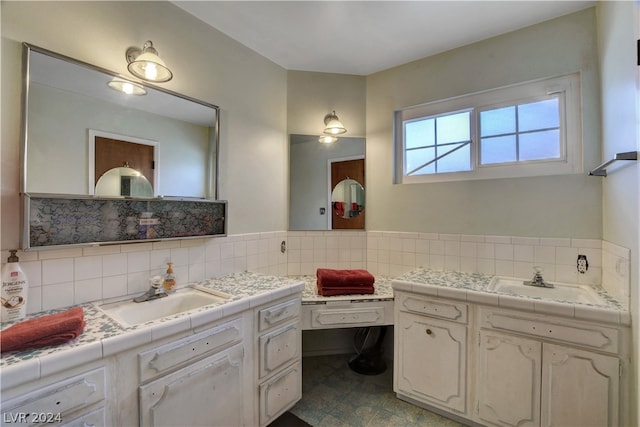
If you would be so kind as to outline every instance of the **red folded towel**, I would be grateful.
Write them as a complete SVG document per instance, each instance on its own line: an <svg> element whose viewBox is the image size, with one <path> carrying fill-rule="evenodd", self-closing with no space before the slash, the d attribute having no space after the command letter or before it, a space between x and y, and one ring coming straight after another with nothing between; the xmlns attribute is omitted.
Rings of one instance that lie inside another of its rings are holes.
<svg viewBox="0 0 640 427"><path fill-rule="evenodd" d="M366 270L359 269L349 270L343 270L325 269L319 268L317 271L317 285L322 286L373 286L375 279L373 275Z"/></svg>
<svg viewBox="0 0 640 427"><path fill-rule="evenodd" d="M374 294L374 285L354 286L353 287L347 286L325 286L317 285L318 294L322 296L350 295L359 294Z"/></svg>
<svg viewBox="0 0 640 427"><path fill-rule="evenodd" d="M0 332L0 352L16 351L62 344L79 336L82 332L85 325L83 307L77 307L66 311L28 320L15 324Z"/></svg>

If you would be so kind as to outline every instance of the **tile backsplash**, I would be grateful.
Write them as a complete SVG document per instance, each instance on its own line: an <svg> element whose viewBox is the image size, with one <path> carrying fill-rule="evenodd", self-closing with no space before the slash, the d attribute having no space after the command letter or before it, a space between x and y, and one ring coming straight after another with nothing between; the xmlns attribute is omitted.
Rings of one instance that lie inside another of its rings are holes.
<svg viewBox="0 0 640 427"><path fill-rule="evenodd" d="M169 260L174 263L173 268L179 284L202 280L248 270L267 274L285 276L287 272L287 255L280 252L280 243L286 240L287 232L279 232L244 234L223 237L102 246L54 250L19 252L20 264L29 279L28 314L92 301L140 294L148 289L150 276L165 274ZM9 251L2 251L3 261L7 259Z"/></svg>
<svg viewBox="0 0 640 427"><path fill-rule="evenodd" d="M28 312L32 313L92 301L139 294L147 290L149 277L164 273L167 262L172 261L179 284L248 270L273 275L314 275L318 267L344 269L365 268L375 275L396 276L420 267L526 278L532 275L532 266L542 265L546 280L604 286L609 293L628 306L629 292L630 250L608 242L594 239L557 238L370 231L277 231L277 232L242 234L222 237L54 250L19 252L20 262L29 280ZM577 272L577 255L586 255L590 267L584 274ZM286 241L286 253L281 252L281 241ZM2 251L3 262L7 259L8 251Z"/></svg>

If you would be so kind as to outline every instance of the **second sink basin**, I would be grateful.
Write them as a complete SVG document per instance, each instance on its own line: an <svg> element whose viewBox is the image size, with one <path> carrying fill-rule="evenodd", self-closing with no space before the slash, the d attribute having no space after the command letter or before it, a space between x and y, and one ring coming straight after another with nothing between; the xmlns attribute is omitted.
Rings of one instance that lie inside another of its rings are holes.
<svg viewBox="0 0 640 427"><path fill-rule="evenodd" d="M600 296L589 285L566 284L553 282L554 288L539 287L524 285L524 279L495 276L489 285L488 290L516 296L535 297L559 301L600 304L604 302Z"/></svg>
<svg viewBox="0 0 640 427"><path fill-rule="evenodd" d="M139 303L137 303L130 299L118 302L103 304L98 306L101 310L125 327L132 326L169 316L185 312L205 306L222 304L230 299L231 295L211 290L203 290L195 288L185 288L172 293L165 297Z"/></svg>

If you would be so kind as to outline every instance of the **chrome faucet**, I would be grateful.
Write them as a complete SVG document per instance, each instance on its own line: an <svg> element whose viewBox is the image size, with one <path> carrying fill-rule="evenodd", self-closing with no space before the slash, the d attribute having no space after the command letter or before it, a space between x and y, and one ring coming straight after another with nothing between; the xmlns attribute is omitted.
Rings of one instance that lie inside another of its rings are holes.
<svg viewBox="0 0 640 427"><path fill-rule="evenodd" d="M134 302L138 303L152 300L168 296L168 294L161 290L161 286L164 279L160 276L154 276L149 279L150 284L150 288L143 294L133 299Z"/></svg>
<svg viewBox="0 0 640 427"><path fill-rule="evenodd" d="M545 282L542 276L543 268L538 266L533 267L534 271L534 278L530 281L523 281L524 285L549 288L553 288L555 286L551 283Z"/></svg>

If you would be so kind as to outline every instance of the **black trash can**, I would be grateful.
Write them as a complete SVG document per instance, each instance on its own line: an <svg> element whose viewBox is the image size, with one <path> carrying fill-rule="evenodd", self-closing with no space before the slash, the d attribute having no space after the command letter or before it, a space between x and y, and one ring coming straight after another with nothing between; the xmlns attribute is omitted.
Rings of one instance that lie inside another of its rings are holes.
<svg viewBox="0 0 640 427"><path fill-rule="evenodd" d="M359 328L354 336L354 346L356 353L348 362L350 369L360 374L367 375L379 375L386 371L387 365L383 357L383 350L382 346L386 330L386 326L377 326L373 327Z"/></svg>

